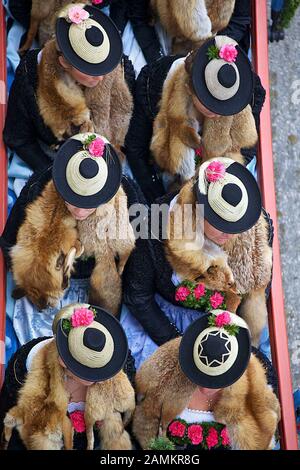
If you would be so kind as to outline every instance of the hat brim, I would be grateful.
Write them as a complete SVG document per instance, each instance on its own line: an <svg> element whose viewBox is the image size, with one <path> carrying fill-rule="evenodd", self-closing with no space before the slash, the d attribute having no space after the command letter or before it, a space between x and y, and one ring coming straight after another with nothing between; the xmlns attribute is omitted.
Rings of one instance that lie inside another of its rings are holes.
<svg viewBox="0 0 300 470"><path fill-rule="evenodd" d="M198 179L195 185L198 203L204 205L204 218L214 227L218 230L224 233L231 234L243 233L253 227L260 217L262 208L261 195L258 185L255 179L248 169L239 163L232 163L226 170L226 172L233 174L242 181L246 189L248 196L248 207L243 217L239 220L235 222L229 222L220 217L210 206L208 200L208 196L201 193L198 186Z"/></svg>
<svg viewBox="0 0 300 470"><path fill-rule="evenodd" d="M128 351L128 344L126 335L119 321L113 316L104 310L94 306L91 306L98 312L95 320L104 325L110 332L113 338L115 346L113 356L107 365L101 368L90 368L78 362L70 353L68 343L68 336L62 329L62 318L58 323L56 331L56 342L59 355L70 372L71 372L80 379L92 382L98 382L110 379L118 373L124 366L127 359Z"/></svg>
<svg viewBox="0 0 300 470"><path fill-rule="evenodd" d="M103 188L97 193L90 196L83 196L76 193L70 188L66 178L66 171L68 163L72 156L83 149L83 144L78 140L71 138L62 145L57 154L53 166L52 175L55 186L57 190L65 201L74 206L79 208L86 209L96 208L112 199L120 187L122 175L122 168L120 160L115 150L110 144L106 144L107 148L102 158L106 161L108 172L107 180Z"/></svg>
<svg viewBox="0 0 300 470"><path fill-rule="evenodd" d="M237 114L240 112L251 102L253 93L254 84L253 73L250 61L247 56L239 46L236 46L238 53L235 64L239 70L240 78L240 83L239 88L234 97L224 101L217 99L211 94L206 85L205 76L205 70L209 60L207 53L210 46L215 44L215 39L212 39L203 45L197 52L192 69L192 81L194 90L197 97L204 106L210 111L216 114L227 116Z"/></svg>
<svg viewBox="0 0 300 470"><path fill-rule="evenodd" d="M75 53L70 43L69 36L69 30L72 23L68 23L64 18L58 18L56 22L56 39L60 50L67 61L82 73L92 76L99 76L104 75L112 71L120 63L123 53L123 48L122 39L117 28L111 19L97 8L88 6L83 8L90 13L95 21L99 22L106 32L110 40L111 47L108 57L102 62L98 64L93 64L84 60Z"/></svg>
<svg viewBox="0 0 300 470"><path fill-rule="evenodd" d="M237 381L244 373L249 363L251 352L251 342L249 333L247 329L240 327L239 332L236 336L238 344L238 355L236 361L228 371L223 374L216 376L209 376L198 369L195 364L193 358L193 350L195 341L199 334L205 329L209 327L208 321L209 315L205 315L191 324L185 332L181 340L179 351L179 362L182 370L187 377L195 384L201 387L215 389L228 387Z"/></svg>

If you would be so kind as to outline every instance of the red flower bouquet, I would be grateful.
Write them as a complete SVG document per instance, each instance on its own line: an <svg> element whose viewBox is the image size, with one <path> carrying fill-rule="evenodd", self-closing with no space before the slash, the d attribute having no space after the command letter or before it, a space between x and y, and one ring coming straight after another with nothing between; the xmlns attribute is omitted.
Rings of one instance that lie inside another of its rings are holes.
<svg viewBox="0 0 300 470"><path fill-rule="evenodd" d="M179 446L190 445L200 450L210 450L222 447L226 449L230 449L230 441L226 426L220 423L214 422L193 423L189 424L184 420L177 418L170 423L167 430L167 436L170 441Z"/></svg>
<svg viewBox="0 0 300 470"><path fill-rule="evenodd" d="M224 301L224 293L210 290L206 288L204 284L185 280L176 287L175 300L180 303L187 308L196 309L206 312L216 309L226 310L226 305Z"/></svg>

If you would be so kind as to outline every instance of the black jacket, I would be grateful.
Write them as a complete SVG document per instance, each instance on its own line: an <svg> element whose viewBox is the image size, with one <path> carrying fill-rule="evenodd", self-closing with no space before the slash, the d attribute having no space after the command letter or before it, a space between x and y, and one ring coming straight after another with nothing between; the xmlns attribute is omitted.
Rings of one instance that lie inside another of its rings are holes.
<svg viewBox="0 0 300 470"><path fill-rule="evenodd" d="M42 192L47 183L49 182L52 176L52 167L51 165L40 172L34 173L22 190L11 211L0 240L0 246L2 249L5 259L7 269L10 269L11 265L10 254L9 254L11 247L15 245L19 228L22 224L25 218L27 205L35 200ZM145 203L143 196L138 186L132 180L125 176L122 177L122 186L127 196L128 207L134 204ZM84 261L77 260L74 273L73 272L72 277L81 279L90 277L95 262L93 258Z"/></svg>
<svg viewBox="0 0 300 470"><path fill-rule="evenodd" d="M26 362L28 355L33 347L40 342L47 339L49 337L42 337L33 340L20 347L12 357L7 366L4 383L0 395L0 438L3 430L3 421L6 414L11 408L17 404L18 393L25 381L27 373ZM132 385L134 384L135 370L134 360L129 350L128 357L123 369ZM16 430L13 434L9 444L8 450L26 450ZM74 446L77 450L86 449L86 437L85 433L75 434L74 435ZM97 438L97 432L94 437Z"/></svg>
<svg viewBox="0 0 300 470"><path fill-rule="evenodd" d="M140 238L136 240L136 248L131 254L125 268L123 276L123 301L128 307L131 313L139 322L150 337L157 345L161 345L170 340L176 337L180 334L176 328L169 320L156 302L155 297L156 293L174 305L183 306L175 300L175 294L176 288L172 281L173 270L166 257L163 239L163 233L154 233L150 229L151 215L150 210L148 216L149 238L145 239ZM269 243L272 247L273 239L273 224L268 214L264 212L267 221L269 226ZM155 202L159 204L169 204L176 193L165 196Z"/></svg>
<svg viewBox="0 0 300 470"><path fill-rule="evenodd" d="M42 170L50 164L59 145L63 143L57 141L50 128L46 126L40 114L36 96L38 82L37 57L41 49L36 49L28 52L19 64L9 95L7 113L3 135L5 144L17 153L20 158L34 171ZM135 81L135 76L133 67L130 61L124 56L125 78L132 93Z"/></svg>
<svg viewBox="0 0 300 470"><path fill-rule="evenodd" d="M155 28L150 23L150 0L118 0L112 2L110 10L110 16L117 26L121 34L123 34L128 19L131 23L134 35L142 51L147 63L150 63L156 60L163 55L163 53Z"/></svg>
<svg viewBox="0 0 300 470"><path fill-rule="evenodd" d="M232 38L238 42L240 46L245 52L247 54L250 47L250 38L251 16L251 0L236 0L235 5L234 11L229 24L225 29L218 33L220 35L224 35L228 36Z"/></svg>
<svg viewBox="0 0 300 470"><path fill-rule="evenodd" d="M165 56L150 65L146 65L141 71L137 80L136 84L134 100L134 110L125 142L125 151L130 167L146 198L149 203L153 202L156 198L161 197L165 192L161 178L161 173L158 167L154 161L150 151L150 147L153 131L153 122L159 110L159 103L161 96L164 82L171 67L174 61L181 56ZM265 98L265 91L261 84L259 77L254 73L255 85L252 104L252 109L256 124L258 130L259 128L259 117ZM255 149L242 151L246 157L255 154Z"/></svg>

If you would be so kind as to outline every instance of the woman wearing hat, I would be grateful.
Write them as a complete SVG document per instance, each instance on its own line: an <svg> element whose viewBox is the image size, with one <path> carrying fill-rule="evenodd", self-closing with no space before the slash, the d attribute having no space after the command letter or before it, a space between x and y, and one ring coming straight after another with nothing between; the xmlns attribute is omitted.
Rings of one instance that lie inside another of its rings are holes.
<svg viewBox="0 0 300 470"><path fill-rule="evenodd" d="M96 439L100 440L100 449L131 449L130 437L124 428L135 408L135 398L134 391L126 375L121 369L127 370L132 380L132 362L128 355L128 348L125 334L118 321L106 311L88 304L71 304L61 310L56 316L53 323L54 338L39 338L28 343L15 353L8 366L5 380L1 395L1 428L4 420L4 433L9 449L24 448L35 450L70 449L78 447L90 449L94 448L94 430ZM14 427L18 432L13 432Z"/></svg>
<svg viewBox="0 0 300 470"><path fill-rule="evenodd" d="M122 291L122 275L125 263L135 244L134 232L130 222L128 209L130 205L140 202L140 193L136 185L127 178L122 176L122 167L118 156L114 148L104 137L94 134L79 134L66 141L61 147L55 160L53 168L33 176L23 190L14 207L7 222L0 244L6 246L7 261L16 283L16 288L12 295L18 299L14 307L14 326L21 344L37 336L49 334L52 320L58 308L73 302L84 302L88 300L117 315L120 306ZM75 257L80 257L75 265Z"/></svg>
<svg viewBox="0 0 300 470"><path fill-rule="evenodd" d="M239 305L238 312L248 324L252 337L252 344L259 345L261 332L266 323L267 313L265 291L270 281L272 265L272 251L268 243L272 235L266 215L262 211L260 192L255 179L244 166L228 158L219 158L203 163L192 180L185 184L177 195L171 194L157 201L163 214L159 230L154 230L153 219L158 211L155 205L149 216L149 236L148 240L136 239L136 246L127 263L123 278L125 306L122 311L121 321L128 337L129 345L136 362L137 369L153 352L159 346L183 333L190 323L210 309L223 307L235 311Z"/></svg>
<svg viewBox="0 0 300 470"><path fill-rule="evenodd" d="M242 163L243 158L240 154L241 149L248 149L254 146L257 140L256 120L257 128L259 115L264 99L264 91L257 76L253 73L249 59L233 39L225 36L216 36L185 58L166 57L143 69L137 81L133 116L126 139L126 153L132 172L139 183L147 199L151 201L165 193L164 185L168 188L171 181L177 180L181 183L194 176L196 161L226 155Z"/></svg>
<svg viewBox="0 0 300 470"><path fill-rule="evenodd" d="M11 89L4 132L5 143L33 170L44 169L53 159L59 146L69 137L77 132L95 131L105 136L119 149L122 147L128 127L132 109L132 98L124 76L124 70L129 84L134 81L134 72L130 63L123 56L122 40L116 27L108 17L95 7L81 4L70 4L60 11L56 20L55 38L48 41L42 50L32 50L23 58L17 70L15 79Z"/></svg>
<svg viewBox="0 0 300 470"><path fill-rule="evenodd" d="M148 449L156 436L166 436L180 449L199 450L230 449L239 450L271 450L275 444L274 436L280 416L280 408L278 400L267 382L274 386L272 367L266 357L251 353L250 338L247 324L239 317L227 311L215 310L195 321L188 329L183 337L172 340L159 348L143 365L136 375L136 389L138 401L133 420L133 432L143 449Z"/></svg>

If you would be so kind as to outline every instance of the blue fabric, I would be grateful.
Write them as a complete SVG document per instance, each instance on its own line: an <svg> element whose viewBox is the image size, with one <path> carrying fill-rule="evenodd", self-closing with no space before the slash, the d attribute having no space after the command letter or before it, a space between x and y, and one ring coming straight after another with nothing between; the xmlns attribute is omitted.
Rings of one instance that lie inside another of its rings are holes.
<svg viewBox="0 0 300 470"><path fill-rule="evenodd" d="M131 313L127 306L123 304L122 308L120 321L126 333L130 350L135 360L136 369L138 369L147 358L151 356L158 347L148 335L142 326ZM182 334L190 324L198 318L206 313L174 305L169 302L157 294L155 296L156 302L168 318L177 328Z"/></svg>
<svg viewBox="0 0 300 470"><path fill-rule="evenodd" d="M14 330L13 325L9 317L7 315L6 318L6 328L5 349L5 367L7 366L8 362L13 354L14 354L19 347L19 343L15 333Z"/></svg>
<svg viewBox="0 0 300 470"><path fill-rule="evenodd" d="M8 215L9 215L14 204L17 198L15 193L12 188L8 188L8 207L7 205Z"/></svg>
<svg viewBox="0 0 300 470"><path fill-rule="evenodd" d="M270 340L268 323L263 330L261 334L259 346L260 351L266 355L271 362L272 362L271 349Z"/></svg>
<svg viewBox="0 0 300 470"><path fill-rule="evenodd" d="M255 178L257 181L257 161L256 156L254 156L251 161L247 166L247 168L252 174Z"/></svg>
<svg viewBox="0 0 300 470"><path fill-rule="evenodd" d="M13 279L12 272L8 270L6 277L6 314L12 321L13 317L13 316L15 301L12 297L12 292L15 287L15 283Z"/></svg>
<svg viewBox="0 0 300 470"><path fill-rule="evenodd" d="M52 336L52 323L55 315L63 307L72 303L87 303L88 297L89 279L71 279L70 288L66 289L63 296L58 303L57 307L50 307L40 311L25 297L16 301L13 314L13 324L15 332L21 345L26 343L35 338L42 336Z"/></svg>

